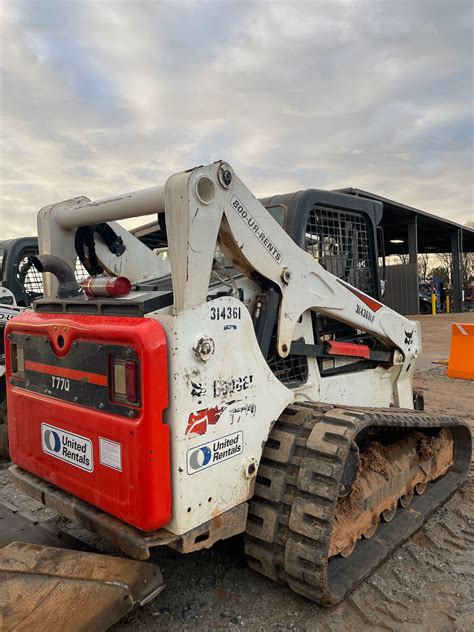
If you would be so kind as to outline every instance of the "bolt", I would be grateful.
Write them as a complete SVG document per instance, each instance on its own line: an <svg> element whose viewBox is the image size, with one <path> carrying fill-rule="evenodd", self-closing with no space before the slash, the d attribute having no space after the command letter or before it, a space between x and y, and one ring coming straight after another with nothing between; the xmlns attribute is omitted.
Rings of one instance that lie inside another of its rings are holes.
<svg viewBox="0 0 474 632"><path fill-rule="evenodd" d="M76 403L80 400L79 399L76 395L73 399L73 402Z"/></svg>
<svg viewBox="0 0 474 632"><path fill-rule="evenodd" d="M77 341L73 341L72 345L73 347L77 347L79 343Z"/></svg>
<svg viewBox="0 0 474 632"><path fill-rule="evenodd" d="M285 354L288 350L288 346L285 344L283 344L282 346L282 350Z"/></svg>
<svg viewBox="0 0 474 632"><path fill-rule="evenodd" d="M249 457L246 461L246 463L244 467L244 472L246 477L249 479L253 478L256 474L258 465L256 460L252 457Z"/></svg>
<svg viewBox="0 0 474 632"><path fill-rule="evenodd" d="M214 342L211 338L205 336L199 340L196 345L193 349L195 354L197 358L204 362L208 360L209 358L214 352L215 347Z"/></svg>
<svg viewBox="0 0 474 632"><path fill-rule="evenodd" d="M99 403L98 408L100 409L104 409L104 403L100 402L102 403Z"/></svg>
<svg viewBox="0 0 474 632"><path fill-rule="evenodd" d="M30 340L30 336L25 336L25 341L29 341Z"/></svg>
<svg viewBox="0 0 474 632"><path fill-rule="evenodd" d="M233 180L233 174L231 169L229 165L225 163L220 165L218 172L218 180L220 184L224 189L228 189L231 185Z"/></svg>
<svg viewBox="0 0 474 632"><path fill-rule="evenodd" d="M285 266L282 270L281 275L281 281L282 279L283 283L288 284L291 279L291 275L292 277L290 270L286 267Z"/></svg>
<svg viewBox="0 0 474 632"><path fill-rule="evenodd" d="M134 355L134 350L132 348L128 348L126 352L127 354L127 355L131 356Z"/></svg>
<svg viewBox="0 0 474 632"><path fill-rule="evenodd" d="M135 412L134 410L130 410L128 413L128 416L132 418L134 417L136 413Z"/></svg>
<svg viewBox="0 0 474 632"><path fill-rule="evenodd" d="M48 337L44 336L42 340L43 340L43 343L48 343L49 339L48 341Z"/></svg>
<svg viewBox="0 0 474 632"><path fill-rule="evenodd" d="M97 348L99 350L97 351L102 351L104 348L105 347L101 344L99 344Z"/></svg>

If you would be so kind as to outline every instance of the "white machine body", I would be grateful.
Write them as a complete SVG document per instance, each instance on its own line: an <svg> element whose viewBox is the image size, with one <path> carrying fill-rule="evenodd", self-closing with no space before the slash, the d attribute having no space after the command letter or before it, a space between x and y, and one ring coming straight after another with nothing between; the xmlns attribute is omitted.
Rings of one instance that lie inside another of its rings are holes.
<svg viewBox="0 0 474 632"><path fill-rule="evenodd" d="M133 283L162 279L171 273L174 304L145 315L158 321L166 332L169 354L169 405L165 418L170 430L172 498L172 519L165 529L181 535L251 498L257 469L270 429L288 404L295 400L356 406L413 408L412 375L421 348L420 325L402 316L327 272L311 255L298 246L226 163L219 162L172 175L164 186L93 202L81 197L40 209L38 220L40 253L56 255L75 265L74 235L76 227L107 221L122 238L126 252L118 257L96 236L96 252L102 266L110 274L127 276ZM295 340L315 345L310 312L316 311L371 335L392 352L390 362L348 374L322 377L316 357L308 357L308 377L304 384L289 389L277 379L260 350L253 323L261 288L257 279L263 279L277 289L281 296L275 346L282 360L288 356ZM165 213L168 241L168 261L164 261L118 224L118 220L145 214ZM241 274L227 279L212 267L217 246ZM55 279L45 274L45 294L55 296Z"/></svg>

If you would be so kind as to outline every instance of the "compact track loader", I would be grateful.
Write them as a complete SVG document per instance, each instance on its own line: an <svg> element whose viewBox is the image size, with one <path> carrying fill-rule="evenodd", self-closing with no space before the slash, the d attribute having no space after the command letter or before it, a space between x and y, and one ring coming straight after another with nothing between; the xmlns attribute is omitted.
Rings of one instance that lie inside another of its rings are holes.
<svg viewBox="0 0 474 632"><path fill-rule="evenodd" d="M64 516L105 538L134 559L147 560L151 546L168 545L184 553L210 547L215 541L245 532L245 549L250 567L322 605L332 605L343 599L463 483L471 460L471 437L467 424L455 417L426 414L412 388L412 376L421 348L420 325L394 312L380 301L376 229L383 210L379 203L339 193L311 190L258 201L226 162L219 162L171 175L165 185L93 202L82 197L45 207L38 214L40 254L32 262L44 275L45 296L7 325L6 357L12 473L21 489ZM149 248L116 222L146 214L158 216L145 232L155 248ZM79 284L72 273L78 256L90 276Z"/></svg>

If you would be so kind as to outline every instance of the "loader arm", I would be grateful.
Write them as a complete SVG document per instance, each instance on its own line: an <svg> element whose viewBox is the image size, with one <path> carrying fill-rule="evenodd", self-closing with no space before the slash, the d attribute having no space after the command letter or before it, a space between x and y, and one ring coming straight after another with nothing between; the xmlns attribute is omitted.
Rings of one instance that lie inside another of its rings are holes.
<svg viewBox="0 0 474 632"><path fill-rule="evenodd" d="M174 294L174 309L176 313L200 304L206 299L216 240L230 261L249 277L263 277L280 290L281 300L279 312L277 348L279 355L284 358L290 353L296 324L305 310L312 309L373 335L394 350L393 363L409 366L421 351L421 338L418 324L411 321L326 271L312 256L297 245L226 163L217 163L172 176L165 186L166 212ZM222 172L230 173L228 186L222 184ZM208 199L201 193L200 189L208 191Z"/></svg>
<svg viewBox="0 0 474 632"><path fill-rule="evenodd" d="M39 212L38 219L41 251L61 256L72 262L75 227L106 221L122 238L126 248L121 256L111 252L98 236L96 251L105 270L127 276L134 282L149 278L158 278L169 272L165 262L161 262L132 235L114 221L146 214L165 213L173 287L173 313L177 314L206 302L214 257L217 243L235 267L248 277L277 288L281 296L278 320L277 350L282 359L289 355L297 322L305 311L313 310L374 336L393 352L389 363L406 367L397 383L398 405L410 405L411 389L408 384L413 370L413 361L421 352L420 325L404 317L325 270L310 254L298 246L238 177L228 163L220 161L172 175L163 186L92 202L83 197L46 207ZM45 287L52 293L54 280L46 279Z"/></svg>

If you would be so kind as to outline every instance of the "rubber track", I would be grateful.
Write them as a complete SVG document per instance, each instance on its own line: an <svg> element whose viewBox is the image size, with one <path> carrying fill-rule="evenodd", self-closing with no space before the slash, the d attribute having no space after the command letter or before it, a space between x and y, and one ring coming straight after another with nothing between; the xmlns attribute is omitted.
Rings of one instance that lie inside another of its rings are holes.
<svg viewBox="0 0 474 632"><path fill-rule="evenodd" d="M250 505L245 541L245 549L249 565L258 572L280 583L286 584L294 591L322 605L329 606L339 602L382 563L395 549L420 527L430 514L447 501L467 476L471 459L471 433L466 423L453 416L437 416L411 410L346 408L298 403L288 407L274 426L264 450L256 481L255 492ZM399 508L391 523L381 523L373 539L360 539L353 554L347 558L336 556L327 562L332 527L344 464L352 441L365 428L370 426L385 429L451 427L454 439L454 463L449 472L434 483L429 483L425 494L415 497L408 509Z"/></svg>

